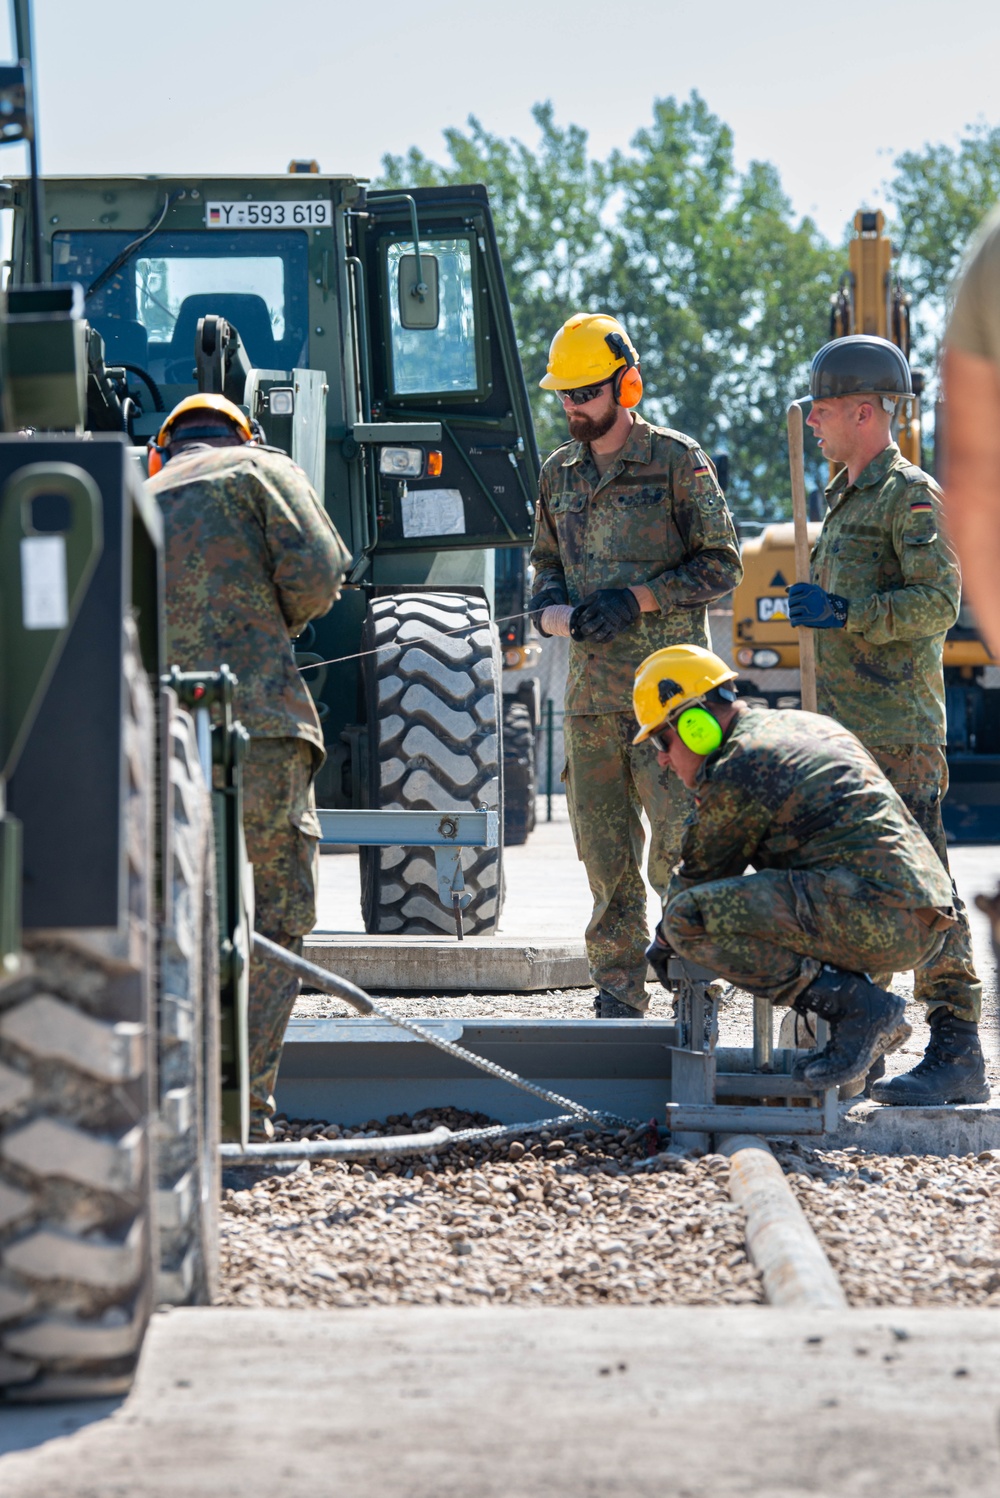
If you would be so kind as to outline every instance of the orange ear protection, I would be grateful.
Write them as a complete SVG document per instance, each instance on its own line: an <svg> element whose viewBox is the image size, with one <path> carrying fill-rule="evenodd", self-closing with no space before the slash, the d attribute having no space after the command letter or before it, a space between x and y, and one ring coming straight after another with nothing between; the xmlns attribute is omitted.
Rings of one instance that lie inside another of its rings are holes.
<svg viewBox="0 0 1000 1498"><path fill-rule="evenodd" d="M627 409L634 407L640 402L643 394L643 384L637 361L626 340L619 333L611 333L606 336L605 340L613 355L626 361L625 368L617 371L614 377L613 392L617 403Z"/></svg>

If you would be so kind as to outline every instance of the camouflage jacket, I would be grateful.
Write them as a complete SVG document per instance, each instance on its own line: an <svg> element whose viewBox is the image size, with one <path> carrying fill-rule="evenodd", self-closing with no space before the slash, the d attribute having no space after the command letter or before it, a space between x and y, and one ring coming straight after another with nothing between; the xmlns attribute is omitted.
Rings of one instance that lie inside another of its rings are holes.
<svg viewBox="0 0 1000 1498"><path fill-rule="evenodd" d="M884 902L901 909L948 908L953 902L951 882L933 848L871 756L851 733L828 718L797 710L742 709L731 725L719 750L704 762L695 789L695 805L684 830L680 861L665 900L690 887L742 875L750 863L755 870L829 870L833 879L852 875L875 887Z"/></svg>
<svg viewBox="0 0 1000 1498"><path fill-rule="evenodd" d="M580 714L631 711L634 669L649 653L674 643L708 644L706 605L731 591L743 575L734 528L712 464L693 439L673 430L653 427L637 416L620 455L600 479L588 444L572 440L552 453L542 466L532 559L535 593L552 584L564 587L569 604L576 605L598 589L648 585L661 611L644 613L607 645L570 642L565 711Z"/></svg>
<svg viewBox="0 0 1000 1498"><path fill-rule="evenodd" d="M251 736L304 738L322 753L323 738L314 702L295 665L291 640L312 619L327 612L339 594L349 556L337 532L302 471L284 455L248 447L200 448L175 458L147 483L164 516L166 542L167 662L188 670L214 670L226 662L237 675L236 708Z"/></svg>
<svg viewBox="0 0 1000 1498"><path fill-rule="evenodd" d="M933 478L905 460L893 443L861 472L856 484L848 485L844 469L826 489L830 507L812 557L811 578L826 590L850 600L846 628L815 631L818 707L847 726L867 745L944 744L946 735L942 656L945 634L959 616L960 576L957 560L942 530L942 493Z"/></svg>

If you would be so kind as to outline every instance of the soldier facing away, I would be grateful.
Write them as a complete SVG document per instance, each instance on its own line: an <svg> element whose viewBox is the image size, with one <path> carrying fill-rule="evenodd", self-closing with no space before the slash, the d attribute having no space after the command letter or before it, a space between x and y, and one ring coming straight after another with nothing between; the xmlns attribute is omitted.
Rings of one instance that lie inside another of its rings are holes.
<svg viewBox="0 0 1000 1498"><path fill-rule="evenodd" d="M564 723L567 801L578 855L585 865L595 905L585 941L599 1017L640 1018L645 1012L645 892L640 870L643 848L640 808L646 809L652 827L648 878L661 897L669 880L690 798L682 784L659 769L647 746L632 743L631 687L636 663L652 649L682 640L707 644L706 605L730 592L743 575L735 533L713 465L694 439L676 431L649 425L633 410L643 395L637 354L621 324L606 315L576 314L555 334L542 387L553 390L563 404L571 440L551 454L542 467L532 560L536 578L530 609L541 634L562 633L571 637Z"/></svg>
<svg viewBox="0 0 1000 1498"><path fill-rule="evenodd" d="M325 757L320 724L312 698L296 667L291 641L314 618L326 613L338 596L349 554L303 472L283 453L254 446L254 434L242 410L221 396L197 395L182 401L168 417L154 447L165 465L148 483L165 519L167 659L187 671L211 671L226 662L237 675L236 712L252 739L243 778L245 840L254 871L255 929L301 956L304 936L315 925L319 827L312 782ZM284 1035L298 992L298 979L253 955L249 1007L250 1136L258 1141L272 1137L273 1093Z"/></svg>
<svg viewBox="0 0 1000 1498"><path fill-rule="evenodd" d="M670 950L715 971L743 989L830 1023L828 1046L799 1058L794 1074L819 1091L854 1081L909 1036L904 1000L867 978L868 971L905 969L932 962L955 923L950 879L932 847L870 755L849 731L827 718L806 712L752 708L736 700L732 672L719 658L697 647L681 646L655 652L637 670L633 694L640 741L651 741L659 759L694 792L694 811L684 831L680 863L668 889L662 923L646 955L664 983Z"/></svg>
<svg viewBox="0 0 1000 1498"><path fill-rule="evenodd" d="M811 583L795 583L788 592L791 624L815 629L818 708L849 728L872 754L935 849L946 871L949 863L940 807L948 786L943 650L945 635L958 617L961 583L957 559L943 531L941 490L930 476L904 459L890 434L896 402L912 391L909 367L901 351L884 339L858 334L827 343L814 358L810 383L812 406L808 419L828 460L845 465L827 488L829 509L811 559ZM931 1035L924 1057L912 1072L873 1085L871 1096L881 1103L928 1105L986 1101L990 1094L978 1032L982 989L974 967L971 933L964 905L954 890L951 898L958 918L934 960L914 970L914 996L926 1004ZM892 973L885 969L878 981L891 983Z"/></svg>

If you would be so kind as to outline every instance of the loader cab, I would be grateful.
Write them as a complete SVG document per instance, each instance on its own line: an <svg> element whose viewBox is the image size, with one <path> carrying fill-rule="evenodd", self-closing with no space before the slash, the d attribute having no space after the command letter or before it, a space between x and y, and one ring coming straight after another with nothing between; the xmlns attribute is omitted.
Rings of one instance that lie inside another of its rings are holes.
<svg viewBox="0 0 1000 1498"><path fill-rule="evenodd" d="M371 766L396 753L380 736L376 685L364 679L362 636L382 618L386 599L429 590L457 598L467 619L494 605L497 549L525 547L532 535L539 459L488 194L482 185L373 191L356 178L307 173L269 177L45 178L40 271L32 263L29 184L21 179L0 190L0 205L14 210L10 277L15 285L48 280L80 286L84 316L105 347L88 334L88 425L97 430L129 430L139 454L176 402L200 389L225 393L261 424L267 442L288 452L309 477L351 554L346 588L328 615L311 623L294 647L322 721L328 758L316 788L322 804L331 807L375 805Z"/></svg>

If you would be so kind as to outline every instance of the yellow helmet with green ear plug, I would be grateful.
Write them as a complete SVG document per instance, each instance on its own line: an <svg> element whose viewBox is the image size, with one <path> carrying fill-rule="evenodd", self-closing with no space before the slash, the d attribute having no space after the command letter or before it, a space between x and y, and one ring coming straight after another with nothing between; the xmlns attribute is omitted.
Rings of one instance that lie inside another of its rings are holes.
<svg viewBox="0 0 1000 1498"><path fill-rule="evenodd" d="M674 728L685 745L695 753L710 754L721 745L722 735L717 719L701 704L710 691L735 679L736 673L711 651L695 645L678 645L656 651L646 658L636 670L633 691L633 707L639 730L632 743L640 744L666 725Z"/></svg>

